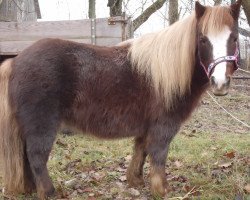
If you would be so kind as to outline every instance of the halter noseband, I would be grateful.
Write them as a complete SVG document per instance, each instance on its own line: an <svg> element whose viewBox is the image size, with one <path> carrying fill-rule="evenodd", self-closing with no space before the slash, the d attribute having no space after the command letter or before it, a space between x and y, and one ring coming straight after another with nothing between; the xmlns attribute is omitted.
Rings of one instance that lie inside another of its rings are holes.
<svg viewBox="0 0 250 200"><path fill-rule="evenodd" d="M238 46L236 43L236 48L235 52L233 56L226 56L220 57L215 60L211 63L209 65L207 70L205 66L202 62L200 57L200 63L206 73L209 79L211 77L211 73L214 68L219 64L223 62L234 62L235 66L235 70L237 70L239 66L239 62L238 64L239 58L239 51Z"/></svg>

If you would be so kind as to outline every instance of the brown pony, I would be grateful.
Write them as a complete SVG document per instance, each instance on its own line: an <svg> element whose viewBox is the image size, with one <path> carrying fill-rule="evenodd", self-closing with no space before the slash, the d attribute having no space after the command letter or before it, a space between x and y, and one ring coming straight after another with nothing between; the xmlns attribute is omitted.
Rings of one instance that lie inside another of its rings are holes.
<svg viewBox="0 0 250 200"><path fill-rule="evenodd" d="M5 191L9 193L29 193L36 190L40 199L45 199L55 192L46 166L56 134L57 130L62 122L86 132L102 138L112 138L135 137L134 155L127 171L127 179L130 186L137 186L143 184L143 165L148 154L151 163L150 176L151 189L153 194L166 195L165 163L170 143L178 131L181 125L188 117L197 104L202 94L211 83L214 93L218 95L225 95L228 90L231 75L237 67L238 52L237 43L237 24L240 8L240 0L228 7L206 7L196 2L195 11L192 15L159 32L146 35L138 39L113 47L102 47L71 42L58 39L44 39L39 41L19 54L16 58L5 61L0 68L0 151L3 165L4 183Z"/></svg>

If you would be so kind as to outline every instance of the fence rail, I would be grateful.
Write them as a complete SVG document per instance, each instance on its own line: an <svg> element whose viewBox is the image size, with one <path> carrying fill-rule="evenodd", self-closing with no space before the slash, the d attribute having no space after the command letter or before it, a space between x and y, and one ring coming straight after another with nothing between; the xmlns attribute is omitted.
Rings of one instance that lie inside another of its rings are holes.
<svg viewBox="0 0 250 200"><path fill-rule="evenodd" d="M118 43L131 37L132 36L131 29L131 23L130 19L120 16L111 18L87 19L83 20L61 21L33 22L0 22L0 55L15 55L22 51L22 50L36 41L42 38L60 38L74 41L78 42L89 43L108 46L114 45Z"/></svg>

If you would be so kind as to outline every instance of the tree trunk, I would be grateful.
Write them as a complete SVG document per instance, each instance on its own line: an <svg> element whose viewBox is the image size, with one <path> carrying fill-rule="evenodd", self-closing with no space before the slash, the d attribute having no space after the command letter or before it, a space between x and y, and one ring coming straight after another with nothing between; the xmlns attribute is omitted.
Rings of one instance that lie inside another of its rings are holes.
<svg viewBox="0 0 250 200"><path fill-rule="evenodd" d="M89 9L88 16L91 20L91 18L96 18L96 14L95 9L96 0L89 0Z"/></svg>
<svg viewBox="0 0 250 200"><path fill-rule="evenodd" d="M250 25L250 1L248 0L243 0L242 4L243 6L244 11L248 21L249 27Z"/></svg>
<svg viewBox="0 0 250 200"><path fill-rule="evenodd" d="M150 6L139 16L134 20L133 21L133 29L134 31L138 28L154 13L163 6L166 1L167 0L158 0L156 1Z"/></svg>
<svg viewBox="0 0 250 200"><path fill-rule="evenodd" d="M178 5L178 1L176 0L169 0L169 25L173 24L174 23L179 20Z"/></svg>
<svg viewBox="0 0 250 200"><path fill-rule="evenodd" d="M0 5L0 21L13 21L17 22L26 21L35 21L37 20L37 16L36 14L34 0L2 0L2 2Z"/></svg>
<svg viewBox="0 0 250 200"><path fill-rule="evenodd" d="M121 16L122 14L122 0L108 0L108 2L107 6L110 7L110 14L111 18L113 16Z"/></svg>
<svg viewBox="0 0 250 200"><path fill-rule="evenodd" d="M222 2L222 0L214 0L214 6L220 5Z"/></svg>

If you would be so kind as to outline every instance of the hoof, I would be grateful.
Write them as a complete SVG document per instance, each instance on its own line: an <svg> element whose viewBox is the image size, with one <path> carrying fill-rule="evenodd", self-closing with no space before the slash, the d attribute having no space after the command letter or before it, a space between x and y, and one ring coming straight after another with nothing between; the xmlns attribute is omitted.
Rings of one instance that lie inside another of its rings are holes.
<svg viewBox="0 0 250 200"><path fill-rule="evenodd" d="M53 186L52 188L51 188L45 192L46 191L38 191L38 198L42 200L46 200L56 196L55 189Z"/></svg>
<svg viewBox="0 0 250 200"><path fill-rule="evenodd" d="M127 176L127 181L129 186L131 187L135 187L144 186L145 184L142 176L138 177L134 175L135 176L130 177L132 176Z"/></svg>
<svg viewBox="0 0 250 200"><path fill-rule="evenodd" d="M55 197L56 195L55 188L54 187L50 189L46 194L47 197Z"/></svg>
<svg viewBox="0 0 250 200"><path fill-rule="evenodd" d="M162 180L160 176L155 176L151 178L151 191L153 196L157 196L164 197L167 193L167 184L166 182Z"/></svg>

